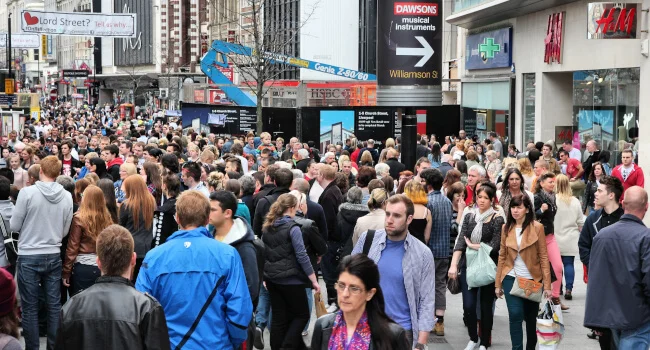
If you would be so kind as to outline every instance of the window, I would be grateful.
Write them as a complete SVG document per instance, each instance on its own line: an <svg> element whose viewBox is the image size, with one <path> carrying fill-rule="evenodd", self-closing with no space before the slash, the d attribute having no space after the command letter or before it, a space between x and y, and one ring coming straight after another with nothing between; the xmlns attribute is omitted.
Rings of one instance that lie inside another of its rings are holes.
<svg viewBox="0 0 650 350"><path fill-rule="evenodd" d="M529 142L534 142L535 138L535 104L536 86L535 73L530 73L528 74L523 74L524 88L523 95L523 100L524 104L523 109L523 114L524 118L523 123L524 126L523 143L524 148Z"/></svg>

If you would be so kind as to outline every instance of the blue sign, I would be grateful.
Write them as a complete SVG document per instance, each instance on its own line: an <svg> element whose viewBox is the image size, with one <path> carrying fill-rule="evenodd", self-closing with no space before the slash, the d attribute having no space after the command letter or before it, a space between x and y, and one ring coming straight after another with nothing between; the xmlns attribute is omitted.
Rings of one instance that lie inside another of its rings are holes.
<svg viewBox="0 0 650 350"><path fill-rule="evenodd" d="M466 42L466 51L465 68L468 70L474 70L500 68L508 68L512 66L512 28L505 28L496 30L467 36Z"/></svg>

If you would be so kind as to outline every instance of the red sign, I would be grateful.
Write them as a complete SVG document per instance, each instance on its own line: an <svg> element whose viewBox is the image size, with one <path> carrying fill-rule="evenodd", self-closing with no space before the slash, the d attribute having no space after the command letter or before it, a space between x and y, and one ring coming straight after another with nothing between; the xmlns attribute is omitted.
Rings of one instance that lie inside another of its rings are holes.
<svg viewBox="0 0 650 350"><path fill-rule="evenodd" d="M544 62L548 64L555 62L561 63L561 58L562 38L563 30L564 12L560 12L549 15L547 27L547 35L545 38L545 51Z"/></svg>
<svg viewBox="0 0 650 350"><path fill-rule="evenodd" d="M398 2L394 4L394 15L400 15L431 16L438 16L438 3L425 3L403 2Z"/></svg>
<svg viewBox="0 0 650 350"><path fill-rule="evenodd" d="M208 103L211 104L221 104L221 100L225 98L225 94L220 90L209 90L209 98Z"/></svg>
<svg viewBox="0 0 650 350"><path fill-rule="evenodd" d="M221 73L225 75L231 82L233 82L234 76L234 69L232 68L224 68L220 66L217 66L217 67Z"/></svg>
<svg viewBox="0 0 650 350"><path fill-rule="evenodd" d="M637 11L638 3L589 3L589 20L594 24L590 26L588 38L593 39L632 39L637 38Z"/></svg>
<svg viewBox="0 0 650 350"><path fill-rule="evenodd" d="M50 92L50 100L55 102L58 97L58 90L56 89L52 89Z"/></svg>
<svg viewBox="0 0 650 350"><path fill-rule="evenodd" d="M194 90L194 102L198 102L201 103L205 102L205 91L203 90Z"/></svg>

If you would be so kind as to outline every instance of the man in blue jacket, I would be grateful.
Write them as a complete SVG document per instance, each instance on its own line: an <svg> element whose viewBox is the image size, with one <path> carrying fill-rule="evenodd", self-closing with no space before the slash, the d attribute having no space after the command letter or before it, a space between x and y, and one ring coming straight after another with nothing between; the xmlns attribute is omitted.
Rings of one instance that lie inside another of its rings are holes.
<svg viewBox="0 0 650 350"><path fill-rule="evenodd" d="M205 227L209 223L210 204L207 198L201 192L189 190L179 196L176 203L176 219L181 229L168 238L166 243L152 250L146 255L136 282L136 289L150 294L156 298L164 308L172 348L203 349L237 349L247 338L247 328L253 313L251 298L241 259L236 249L213 238Z"/></svg>
<svg viewBox="0 0 650 350"><path fill-rule="evenodd" d="M584 323L585 327L610 329L614 339L615 348L624 349L650 349L650 230L644 224L642 220L648 210L648 194L642 187L634 186L626 190L623 204L625 213L618 222L601 230L594 238L590 256L589 273L589 286L587 294Z"/></svg>

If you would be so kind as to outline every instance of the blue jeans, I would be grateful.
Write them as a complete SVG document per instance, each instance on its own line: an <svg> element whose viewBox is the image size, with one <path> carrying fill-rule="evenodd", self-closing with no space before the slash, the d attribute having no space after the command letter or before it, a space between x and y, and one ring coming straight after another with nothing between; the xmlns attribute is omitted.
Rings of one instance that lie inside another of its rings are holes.
<svg viewBox="0 0 650 350"><path fill-rule="evenodd" d="M55 342L61 308L60 299L61 299L60 284L62 273L62 262L59 253L42 255L20 255L17 261L18 283L21 298L23 317L22 324L24 332L26 350L39 350L38 314L40 285L44 285L47 307L47 335L48 349L53 349Z"/></svg>
<svg viewBox="0 0 650 350"><path fill-rule="evenodd" d="M72 275L70 279L70 295L71 297L94 285L96 279L101 276L101 270L96 266L86 265L79 263L75 263L73 266Z"/></svg>
<svg viewBox="0 0 650 350"><path fill-rule="evenodd" d="M303 331L304 332L308 331L309 326L311 317L311 314L313 307L314 302L313 289L309 288L306 288L307 299L308 303L308 309L310 316L305 327Z"/></svg>
<svg viewBox="0 0 650 350"><path fill-rule="evenodd" d="M509 317L510 335L513 350L523 350L523 338L522 323L526 321L526 350L535 350L537 341L536 330L536 322L537 312L540 304L526 299L510 295L510 292L515 282L515 278L511 276L505 276L502 287L506 301Z"/></svg>
<svg viewBox="0 0 650 350"><path fill-rule="evenodd" d="M612 333L615 343L619 349L634 350L646 350L650 348L650 322L638 328L633 330L627 330L623 331L619 330L612 330Z"/></svg>
<svg viewBox="0 0 650 350"><path fill-rule="evenodd" d="M575 258L574 256L561 256L562 261L564 268L564 276L566 283L566 290L570 291L573 289L575 276L574 262Z"/></svg>
<svg viewBox="0 0 650 350"><path fill-rule="evenodd" d="M257 309L255 316L255 320L256 326L263 330L268 327L270 330L272 312L271 308L271 304L270 295L267 289L266 289L262 283L260 290Z"/></svg>

